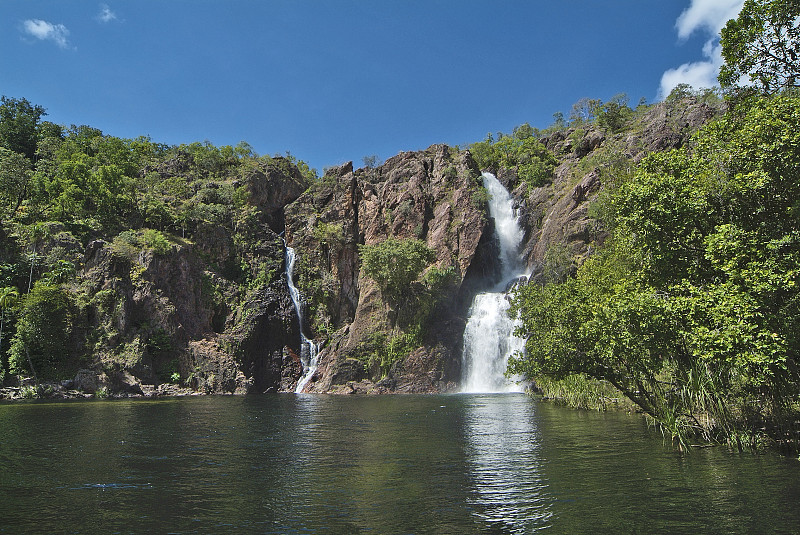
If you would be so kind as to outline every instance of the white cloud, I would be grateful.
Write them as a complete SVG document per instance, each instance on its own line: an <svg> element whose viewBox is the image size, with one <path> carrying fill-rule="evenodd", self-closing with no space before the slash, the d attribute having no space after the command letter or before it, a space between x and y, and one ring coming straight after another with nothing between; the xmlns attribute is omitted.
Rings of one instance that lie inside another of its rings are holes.
<svg viewBox="0 0 800 535"><path fill-rule="evenodd" d="M686 40L694 33L699 31L705 33L709 39L704 43L702 54L704 59L694 62L685 63L675 68L665 71L662 76L659 89L659 99L666 97L674 87L680 84L688 84L695 88L709 88L717 85L717 76L723 63L719 42L720 32L729 19L736 18L743 5L743 0L691 0L690 6L681 13L676 22L676 29L681 40Z"/></svg>
<svg viewBox="0 0 800 535"><path fill-rule="evenodd" d="M107 4L100 4L100 12L96 18L99 22L103 23L107 23L117 19L117 15L113 12Z"/></svg>
<svg viewBox="0 0 800 535"><path fill-rule="evenodd" d="M53 40L60 48L67 48L69 45L68 39L69 31L63 24L55 24L39 19L30 19L23 22L23 31L27 34L39 40Z"/></svg>
<svg viewBox="0 0 800 535"><path fill-rule="evenodd" d="M736 18L743 5L743 0L692 0L690 7L684 10L676 21L676 28L681 39L686 39L694 32L701 29L713 35L718 35L729 19Z"/></svg>
<svg viewBox="0 0 800 535"><path fill-rule="evenodd" d="M703 54L706 59L701 61L686 63L676 68L667 70L662 76L659 89L659 100L665 98L677 86L681 84L687 84L697 89L717 86L717 76L723 63L721 52L721 48L714 38L704 43Z"/></svg>

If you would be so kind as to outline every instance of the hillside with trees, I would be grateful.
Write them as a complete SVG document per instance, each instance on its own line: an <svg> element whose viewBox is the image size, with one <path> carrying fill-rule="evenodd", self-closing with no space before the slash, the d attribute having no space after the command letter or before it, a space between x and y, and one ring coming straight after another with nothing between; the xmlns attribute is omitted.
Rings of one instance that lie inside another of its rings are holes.
<svg viewBox="0 0 800 535"><path fill-rule="evenodd" d="M3 97L0 107L0 186L2 227L0 231L0 280L3 328L0 332L0 374L7 380L11 376L32 377L35 382L68 380L80 370L93 370L101 375L76 386L89 391L139 390L139 379L152 384L179 382L202 390L233 389L241 384L218 369L259 327L239 318L226 327L229 316L257 318L247 303L264 300L271 287L285 288L282 270L282 207L299 195L317 177L306 165L290 156L258 157L248 145L217 147L206 142L169 147L146 138L120 139L88 126L65 127L44 121L45 109L21 99ZM277 353L282 354L283 338L277 337ZM291 336L292 328L281 325L279 330ZM215 334L227 332L224 342Z"/></svg>

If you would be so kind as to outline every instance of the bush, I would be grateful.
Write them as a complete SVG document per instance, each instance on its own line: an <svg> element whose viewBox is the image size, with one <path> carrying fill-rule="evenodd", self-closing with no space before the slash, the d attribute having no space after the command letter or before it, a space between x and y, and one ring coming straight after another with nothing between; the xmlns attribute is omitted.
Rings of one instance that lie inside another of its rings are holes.
<svg viewBox="0 0 800 535"><path fill-rule="evenodd" d="M145 248L152 249L155 254L160 255L166 255L171 249L171 244L165 235L160 231L152 229L146 229L142 230L127 230L120 233L114 238L113 245L113 249L124 256L131 257L135 257L140 249Z"/></svg>
<svg viewBox="0 0 800 535"><path fill-rule="evenodd" d="M602 128L612 133L616 133L622 130L626 125L633 112L628 105L628 97L624 94L618 94L602 105L597 113L597 125Z"/></svg>
<svg viewBox="0 0 800 535"><path fill-rule="evenodd" d="M372 369L377 366L380 374L381 378L385 377L395 363L404 359L415 349L421 344L421 338L419 329L415 329L410 332L390 335L380 332L372 333L368 339L366 345L368 351L362 358L368 368Z"/></svg>
<svg viewBox="0 0 800 535"><path fill-rule="evenodd" d="M508 136L501 136L499 140L495 142L490 134L486 140L473 144L470 148L473 157L481 169L490 169L495 171L500 168L515 169L519 178L531 188L541 186L551 181L553 172L557 162L555 156L547 150L545 146L534 137L527 137L523 138Z"/></svg>
<svg viewBox="0 0 800 535"><path fill-rule="evenodd" d="M11 343L9 362L10 372L16 374L30 373L47 377L55 375L69 356L68 350L73 317L71 300L68 294L57 286L37 284L24 300L17 324L17 329Z"/></svg>
<svg viewBox="0 0 800 535"><path fill-rule="evenodd" d="M154 253L158 255L163 255L169 252L171 248L171 246L167 239L162 232L152 229L145 229L142 234L142 239L145 245L153 250Z"/></svg>
<svg viewBox="0 0 800 535"><path fill-rule="evenodd" d="M359 245L359 251L365 273L377 282L382 292L392 305L401 306L405 303L409 285L418 279L423 271L435 258L435 252L420 240L416 239L399 240L394 238L389 238L378 244L372 245Z"/></svg>

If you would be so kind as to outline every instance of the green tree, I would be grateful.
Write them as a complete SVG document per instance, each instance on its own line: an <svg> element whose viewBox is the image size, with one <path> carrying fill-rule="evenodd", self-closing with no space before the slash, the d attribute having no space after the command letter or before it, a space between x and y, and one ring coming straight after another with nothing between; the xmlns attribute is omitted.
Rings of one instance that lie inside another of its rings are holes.
<svg viewBox="0 0 800 535"><path fill-rule="evenodd" d="M32 174L31 163L26 157L19 153L0 147L0 218L11 217L16 213L26 196Z"/></svg>
<svg viewBox="0 0 800 535"><path fill-rule="evenodd" d="M397 239L390 237L382 242L372 245L359 245L359 252L365 274L376 281L382 292L391 305L401 308L405 305L409 292L411 283L418 280L423 271L435 258L435 252L419 239Z"/></svg>
<svg viewBox="0 0 800 535"><path fill-rule="evenodd" d="M513 130L512 134L514 138L522 140L530 138L534 136L536 131L530 124L526 122L521 125L516 126Z"/></svg>
<svg viewBox="0 0 800 535"><path fill-rule="evenodd" d="M137 203L137 190L141 168L151 163L159 148L141 139L132 141L104 135L99 130L84 126L78 127L72 126L63 138L49 136L40 140L39 147L40 160L33 181L32 204L43 207L43 217L89 228L95 231L102 230L113 233L134 225L138 216Z"/></svg>
<svg viewBox="0 0 800 535"><path fill-rule="evenodd" d="M26 98L19 99L2 96L0 100L0 145L12 151L22 154L30 160L34 160L37 146L37 126L41 117L46 115L45 109L37 105L32 105Z"/></svg>
<svg viewBox="0 0 800 535"><path fill-rule="evenodd" d="M32 373L38 382L37 371L45 377L55 377L68 355L73 316L71 302L68 294L59 287L38 283L25 298L17 322L16 333L12 339L9 360L10 372L18 375L27 372Z"/></svg>
<svg viewBox="0 0 800 535"><path fill-rule="evenodd" d="M797 20L800 15L800 0L746 0L737 18L730 20L722 30L720 43L725 64L721 67L718 79L724 90L738 86L745 79L766 93L773 93L782 89L800 86L800 25Z"/></svg>
<svg viewBox="0 0 800 535"><path fill-rule="evenodd" d="M62 284L70 280L75 276L76 270L73 263L59 258L50 269L41 279L47 284L55 285Z"/></svg>
<svg viewBox="0 0 800 535"><path fill-rule="evenodd" d="M590 99L585 97L574 103L570 113L570 125L575 126L579 126L586 123L592 122L596 117L602 105L602 101L598 99Z"/></svg>
<svg viewBox="0 0 800 535"><path fill-rule="evenodd" d="M63 139L64 135L64 128L60 125L47 121L43 121L38 124L37 133L39 141L49 138L58 139ZM37 151L38 149L38 143L37 145Z"/></svg>
<svg viewBox="0 0 800 535"><path fill-rule="evenodd" d="M628 105L628 98L626 94L622 93L613 96L610 100L604 103L598 108L596 113L597 119L597 125L613 133L621 131L625 126L629 117L632 115L632 111Z"/></svg>
<svg viewBox="0 0 800 535"><path fill-rule="evenodd" d="M4 377L7 366L6 352L3 349L3 337L6 315L8 310L16 306L19 298L19 293L15 287L3 287L0 291L0 383Z"/></svg>
<svg viewBox="0 0 800 535"><path fill-rule="evenodd" d="M34 271L37 260L39 242L49 234L49 227L45 224L41 222L37 222L21 228L20 234L22 239L30 245L31 252L28 258L30 264L30 268L28 280L28 292L30 293L33 285Z"/></svg>
<svg viewBox="0 0 800 535"><path fill-rule="evenodd" d="M681 441L696 433L710 440L754 440L762 429L776 440L800 443L800 429L797 425L800 384L800 232L800 183L795 179L800 162L800 98L786 95L756 99L701 130L688 148L653 155L644 160L634 176L608 197L612 235L604 250L590 258L564 284L530 285L518 290L514 310L520 312L526 352L513 360L510 369L533 378L540 375L558 380L579 373L610 382Z"/></svg>

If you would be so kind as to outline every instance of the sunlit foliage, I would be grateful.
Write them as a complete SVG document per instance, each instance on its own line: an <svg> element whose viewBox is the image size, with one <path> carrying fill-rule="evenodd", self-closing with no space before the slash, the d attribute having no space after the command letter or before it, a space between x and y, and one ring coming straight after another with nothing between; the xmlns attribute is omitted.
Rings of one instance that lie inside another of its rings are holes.
<svg viewBox="0 0 800 535"><path fill-rule="evenodd" d="M581 266L576 276L561 284L522 287L515 299L515 309L523 315L521 333L527 337L526 352L512 361L512 372L560 379L579 372L610 382L681 441L696 433L708 439L742 441L741 431L762 428L776 441L798 440L795 420L800 380L797 369L800 326L800 184L800 98L786 95L753 100L704 128L689 147L648 157L631 178L606 199L613 234L608 246Z"/></svg>

